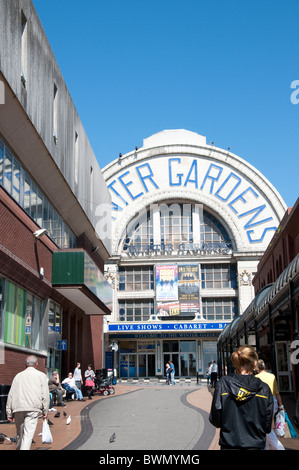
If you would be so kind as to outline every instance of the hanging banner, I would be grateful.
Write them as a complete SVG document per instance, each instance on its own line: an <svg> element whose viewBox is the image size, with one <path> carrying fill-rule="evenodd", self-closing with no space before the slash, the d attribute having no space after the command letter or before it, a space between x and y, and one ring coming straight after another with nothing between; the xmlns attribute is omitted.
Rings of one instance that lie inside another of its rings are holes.
<svg viewBox="0 0 299 470"><path fill-rule="evenodd" d="M200 309L199 282L199 268L198 264L178 264L178 298L180 305L180 314L183 316L198 314Z"/></svg>
<svg viewBox="0 0 299 470"><path fill-rule="evenodd" d="M199 265L194 263L189 264L163 265L156 266L156 315L160 317L177 316L187 317L199 314L200 308L199 281Z"/></svg>
<svg viewBox="0 0 299 470"><path fill-rule="evenodd" d="M156 267L156 302L162 301L166 302L173 301L178 301L178 269L177 265L161 265Z"/></svg>

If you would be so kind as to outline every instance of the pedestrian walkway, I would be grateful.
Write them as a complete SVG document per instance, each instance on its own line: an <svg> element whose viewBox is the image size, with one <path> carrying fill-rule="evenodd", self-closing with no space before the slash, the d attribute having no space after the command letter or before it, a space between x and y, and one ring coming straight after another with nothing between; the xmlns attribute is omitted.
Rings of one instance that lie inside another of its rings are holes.
<svg viewBox="0 0 299 470"><path fill-rule="evenodd" d="M49 412L49 418L52 423L51 430L53 437L53 443L49 445L41 443L42 419L39 420L31 450L62 450L75 448L74 443L78 442L82 444L85 440L87 429L91 430L89 423L98 407L99 401L106 400L105 407L115 407L116 403L114 400L123 395L132 394L132 396L127 399L130 404L130 398L135 399L133 392L143 389L150 389L153 391L156 389L167 389L170 391L181 390L185 401L185 405L203 413L209 414L212 398L212 391L204 384L198 384L193 381L184 381L178 382L176 386L171 388L166 386L164 382L154 381L143 382L119 383L115 386L116 394L109 396L98 395L94 396L92 400L88 400L84 402L76 401L72 401L66 402L66 407L56 409L60 411L60 417L55 418L56 411ZM213 428L213 434L207 436L209 444L205 449L210 450L219 450L218 439L219 441L219 430ZM279 438L287 450L299 450L299 430L296 428L298 435L297 439L291 439ZM10 438L14 438L16 430L14 423L4 423L0 425L0 433L3 433ZM294 408L294 400L290 397L283 397L284 404L290 418L292 419ZM3 444L0 444L0 450L15 450L15 442L11 442L4 440ZM207 441L192 442L193 448L199 447ZM65 424L68 416L72 418L69 425ZM67 417L63 416L65 410ZM184 412L188 413L187 408Z"/></svg>
<svg viewBox="0 0 299 470"><path fill-rule="evenodd" d="M141 386L129 394L123 395L113 400L113 406L107 401L95 406L90 414L90 422L93 432L86 431L84 435L70 446L71 449L86 450L117 451L121 450L132 451L188 451L207 450L215 434L215 429L209 422L209 413L203 409L199 409L187 400L191 392L209 395L205 387L199 391L195 385L169 386L165 385L161 386ZM110 441L111 436L115 437L112 445Z"/></svg>
<svg viewBox="0 0 299 470"><path fill-rule="evenodd" d="M121 385L115 387L116 391L115 395L108 396L98 395L94 396L92 400L88 400L84 402L78 401L66 401L66 407L56 407L56 411L55 411L50 411L48 416L53 425L50 427L53 438L53 444L43 444L39 435L42 431L42 419L39 420L36 432L34 438L35 443L32 444L31 450L61 450L68 446L80 433L82 428L81 412L84 408L88 409L93 403L102 400L108 400L113 399L114 396L118 396L132 391L132 386ZM15 423L5 423L0 425L0 433L4 433L9 437L14 437L16 432ZM4 440L3 444L0 444L0 450L15 450L16 445L6 440ZM69 425L65 424L68 416L71 416L71 421ZM60 411L60 418L54 418L55 412ZM67 417L63 418L63 412L66 412Z"/></svg>

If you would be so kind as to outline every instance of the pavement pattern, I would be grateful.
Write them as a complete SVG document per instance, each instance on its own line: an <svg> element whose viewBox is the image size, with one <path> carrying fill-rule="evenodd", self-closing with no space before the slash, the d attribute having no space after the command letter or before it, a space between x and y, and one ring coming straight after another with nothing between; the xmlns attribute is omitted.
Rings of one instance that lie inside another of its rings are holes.
<svg viewBox="0 0 299 470"><path fill-rule="evenodd" d="M204 385L193 383L182 383L171 387L161 383L146 383L118 383L115 387L115 395L104 396L100 395L93 396L92 400L66 402L66 407L55 407L60 412L60 416L55 418L56 411L49 412L49 420L54 424L50 427L54 442L50 445L41 443L42 419L39 420L31 450L101 450L105 451L132 450L218 450L219 431L210 424L208 420L212 399L213 390ZM8 438L13 438L16 432L14 423L0 423L0 433L4 433ZM279 438L287 450L299 450L299 431L298 437L294 439ZM0 451L15 450L15 442L5 440L0 446ZM68 416L72 417L70 423L66 425ZM291 409L288 417L292 416Z"/></svg>

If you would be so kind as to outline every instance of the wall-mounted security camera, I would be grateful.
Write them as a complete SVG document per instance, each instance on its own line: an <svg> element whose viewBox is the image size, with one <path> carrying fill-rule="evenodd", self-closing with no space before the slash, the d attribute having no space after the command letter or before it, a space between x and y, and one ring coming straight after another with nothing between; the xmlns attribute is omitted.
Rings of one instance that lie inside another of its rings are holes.
<svg viewBox="0 0 299 470"><path fill-rule="evenodd" d="M41 238L41 236L45 234L48 231L45 229L40 229L38 230L33 233L34 235L37 239Z"/></svg>

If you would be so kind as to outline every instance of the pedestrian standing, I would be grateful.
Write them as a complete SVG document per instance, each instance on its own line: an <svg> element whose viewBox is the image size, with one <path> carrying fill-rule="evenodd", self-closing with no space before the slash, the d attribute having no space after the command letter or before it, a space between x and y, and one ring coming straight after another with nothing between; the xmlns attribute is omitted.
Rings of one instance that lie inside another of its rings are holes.
<svg viewBox="0 0 299 470"><path fill-rule="evenodd" d="M210 374L210 367L212 363L210 363L212 362L208 363L208 366L206 371L207 381L207 386L209 386L211 377Z"/></svg>
<svg viewBox="0 0 299 470"><path fill-rule="evenodd" d="M92 370L92 366L93 365L89 364L87 370L86 370L84 375L85 377L85 385L87 393L89 399L92 399L93 390L95 385L94 381L95 375L94 371Z"/></svg>
<svg viewBox="0 0 299 470"><path fill-rule="evenodd" d="M48 380L46 374L37 370L38 364L37 356L31 355L26 358L26 369L15 376L12 383L7 399L6 410L8 422L15 421L17 433L17 439L16 450L30 450L31 445L34 435L40 413L42 413L43 420L47 418L50 399L48 385Z"/></svg>
<svg viewBox="0 0 299 470"><path fill-rule="evenodd" d="M223 376L216 384L209 419L214 426L220 429L220 435L219 442L221 450L225 449L264 450L266 442L266 436L271 430L273 411L273 400L271 391L268 385L254 376L253 371L256 369L258 357L254 349L250 346L240 346L231 356L231 360L236 370L236 374L229 376Z"/></svg>
<svg viewBox="0 0 299 470"><path fill-rule="evenodd" d="M78 361L75 370L74 368L74 372L73 376L75 381L75 384L79 390L81 390L83 383L81 368L81 365Z"/></svg>
<svg viewBox="0 0 299 470"><path fill-rule="evenodd" d="M169 366L170 366L169 370L170 374L170 385L174 385L176 384L175 379L175 367L172 361L169 361Z"/></svg>
<svg viewBox="0 0 299 470"><path fill-rule="evenodd" d="M215 388L217 379L218 371L218 367L215 361L216 360L213 360L210 366L209 372L210 374L211 387Z"/></svg>
<svg viewBox="0 0 299 470"><path fill-rule="evenodd" d="M272 428L269 434L267 434L266 439L267 444L266 448L268 449L268 446L275 450L286 450L282 444L279 440L273 428L274 426L274 416L278 410L283 410L284 408L281 397L280 393L279 393L277 381L275 375L267 371L265 364L263 360L259 360L257 364L258 372L255 376L264 382L268 384L272 393L274 405L273 414Z"/></svg>
<svg viewBox="0 0 299 470"><path fill-rule="evenodd" d="M168 363L166 365L166 384L169 385L170 383L170 367Z"/></svg>

